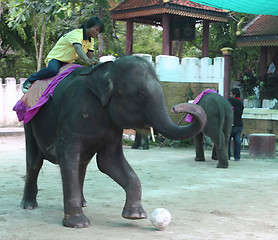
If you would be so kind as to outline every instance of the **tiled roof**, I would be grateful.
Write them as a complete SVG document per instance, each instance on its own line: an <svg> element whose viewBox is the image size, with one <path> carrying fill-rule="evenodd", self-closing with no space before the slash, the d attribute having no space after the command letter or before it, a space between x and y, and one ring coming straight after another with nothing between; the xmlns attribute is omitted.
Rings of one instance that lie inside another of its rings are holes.
<svg viewBox="0 0 278 240"><path fill-rule="evenodd" d="M227 21L228 17L228 12L224 10L211 7L203 5L187 0L126 0L121 2L118 6L111 10L111 18L115 20L125 20L129 18L141 18L146 16L150 17L151 16L157 16L165 13L173 15L192 17L200 19L206 19L214 21Z"/></svg>
<svg viewBox="0 0 278 240"><path fill-rule="evenodd" d="M278 16L264 15L259 15L252 21L243 28L243 34L244 36L263 35L269 35L278 34Z"/></svg>
<svg viewBox="0 0 278 240"><path fill-rule="evenodd" d="M124 10L140 8L156 6L163 6L164 2L166 3L173 4L177 5L182 6L200 9L212 11L221 12L226 12L226 11L221 9L217 9L212 7L207 6L187 0L171 0L167 1L159 0L125 0L116 7L113 11Z"/></svg>
<svg viewBox="0 0 278 240"><path fill-rule="evenodd" d="M242 29L243 30L243 34L241 36L237 37L238 45L241 46L278 46L278 16L264 15L259 15L255 18Z"/></svg>

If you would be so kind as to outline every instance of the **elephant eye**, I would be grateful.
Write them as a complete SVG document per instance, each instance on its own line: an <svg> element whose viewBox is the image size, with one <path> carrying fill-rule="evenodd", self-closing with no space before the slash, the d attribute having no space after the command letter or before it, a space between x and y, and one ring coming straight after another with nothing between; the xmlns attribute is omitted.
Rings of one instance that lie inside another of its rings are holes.
<svg viewBox="0 0 278 240"><path fill-rule="evenodd" d="M145 94L143 91L141 91L138 93L138 97L140 101L146 100L145 99L146 95Z"/></svg>

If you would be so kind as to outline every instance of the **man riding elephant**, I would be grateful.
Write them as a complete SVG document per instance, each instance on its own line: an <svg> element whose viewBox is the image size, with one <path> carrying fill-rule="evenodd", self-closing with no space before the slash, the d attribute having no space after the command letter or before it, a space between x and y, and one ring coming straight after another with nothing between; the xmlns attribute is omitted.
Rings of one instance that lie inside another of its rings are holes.
<svg viewBox="0 0 278 240"><path fill-rule="evenodd" d="M104 30L104 25L101 19L97 17L91 17L86 24L81 26L81 28L72 31L66 34L61 37L53 48L49 53L45 59L46 67L28 77L22 85L22 90L24 94L35 81L44 79L52 77L56 75L61 67L68 63L73 63L77 58L81 58L85 62L90 65L94 65L99 62L95 60L93 52L94 52L94 38L97 38L98 34Z"/></svg>

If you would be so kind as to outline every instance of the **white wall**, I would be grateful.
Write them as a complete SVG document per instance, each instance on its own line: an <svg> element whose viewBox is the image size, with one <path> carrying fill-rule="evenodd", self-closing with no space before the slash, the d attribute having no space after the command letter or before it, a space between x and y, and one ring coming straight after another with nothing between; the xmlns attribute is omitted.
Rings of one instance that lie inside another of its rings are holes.
<svg viewBox="0 0 278 240"><path fill-rule="evenodd" d="M161 55L156 57L156 71L159 77L160 81L173 82L184 82L207 83L219 83L219 92L223 97L224 93L224 57L219 57L212 59L207 57L202 59L194 58L183 58L181 64L179 64L179 58L172 56L165 56Z"/></svg>
<svg viewBox="0 0 278 240"><path fill-rule="evenodd" d="M23 124L18 121L16 113L12 110L17 101L24 95L21 91L21 85L24 81L24 79L20 79L20 84L16 84L16 79L11 77L5 79L5 83L4 84L0 84L0 127L23 126L21 125Z"/></svg>
<svg viewBox="0 0 278 240"><path fill-rule="evenodd" d="M213 59L209 58L204 58L200 59L196 58L183 58L181 64L179 62L179 58L172 56L160 55L155 58L155 64L152 60L151 55L145 54L137 54L135 55L140 56L153 63L160 81L171 82L184 82L207 83L218 83L219 88L219 92L222 96L224 93L224 57L218 57ZM23 126L17 119L16 113L12 109L16 102L24 95L21 91L21 85L25 79L20 79L20 84L16 84L16 78L5 78L5 84L0 84L0 127ZM110 56L105 56L99 60L103 62L111 60L114 61L116 57Z"/></svg>

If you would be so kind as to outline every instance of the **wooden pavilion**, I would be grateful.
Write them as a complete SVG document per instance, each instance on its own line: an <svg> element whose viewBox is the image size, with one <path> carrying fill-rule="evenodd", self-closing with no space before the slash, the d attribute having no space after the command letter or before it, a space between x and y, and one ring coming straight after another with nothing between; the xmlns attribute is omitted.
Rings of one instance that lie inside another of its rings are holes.
<svg viewBox="0 0 278 240"><path fill-rule="evenodd" d="M241 47L249 47L258 46L260 47L259 70L260 75L266 74L269 64L272 62L275 66L277 72L278 68L278 16L264 15L258 15L249 23L242 29L242 34L237 37L237 45Z"/></svg>
<svg viewBox="0 0 278 240"><path fill-rule="evenodd" d="M203 32L202 55L204 57L208 57L209 49L209 24L215 22L227 22L229 17L227 11L203 5L187 0L124 0L110 11L112 20L119 21L126 21L126 54L132 54L133 50L133 23L139 23L160 26L163 28L162 50L162 55L171 55L172 43L173 40L191 41L195 39L195 24L199 23L203 24Z"/></svg>

